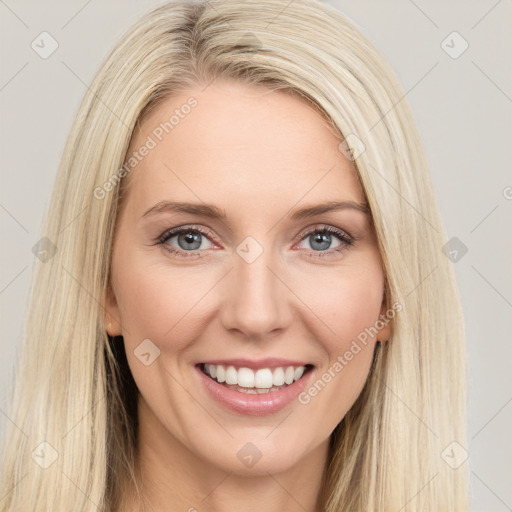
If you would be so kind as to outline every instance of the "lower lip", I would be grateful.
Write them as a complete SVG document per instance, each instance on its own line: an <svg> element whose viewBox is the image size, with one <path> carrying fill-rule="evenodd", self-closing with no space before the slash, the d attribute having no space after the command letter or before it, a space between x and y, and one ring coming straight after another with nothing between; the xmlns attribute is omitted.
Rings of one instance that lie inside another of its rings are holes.
<svg viewBox="0 0 512 512"><path fill-rule="evenodd" d="M202 372L201 368L197 367L197 369L203 382L211 396L219 403L226 408L236 413L253 416L261 416L276 413L283 409L295 399L306 386L307 381L312 372L310 371L304 374L302 378L292 384L285 387L278 391L261 394L249 394L232 390L215 381Z"/></svg>

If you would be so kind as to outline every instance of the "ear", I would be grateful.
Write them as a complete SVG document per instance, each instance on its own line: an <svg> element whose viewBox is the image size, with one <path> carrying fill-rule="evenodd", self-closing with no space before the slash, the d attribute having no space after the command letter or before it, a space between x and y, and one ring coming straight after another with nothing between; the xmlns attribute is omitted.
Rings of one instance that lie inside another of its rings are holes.
<svg viewBox="0 0 512 512"><path fill-rule="evenodd" d="M391 323L389 319L386 314L389 309L386 290L384 293L379 318L383 324L379 330L376 337L378 342L384 342L389 340L391 336Z"/></svg>
<svg viewBox="0 0 512 512"><path fill-rule="evenodd" d="M122 335L122 326L121 324L119 310L116 297L111 285L109 284L107 292L105 307L105 328L108 333L111 337Z"/></svg>

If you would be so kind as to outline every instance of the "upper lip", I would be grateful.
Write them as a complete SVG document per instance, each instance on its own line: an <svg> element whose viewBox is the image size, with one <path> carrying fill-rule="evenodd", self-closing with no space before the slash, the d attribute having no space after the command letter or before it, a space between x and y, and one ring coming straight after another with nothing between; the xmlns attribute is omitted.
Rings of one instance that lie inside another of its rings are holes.
<svg viewBox="0 0 512 512"><path fill-rule="evenodd" d="M230 359L212 359L203 361L200 363L205 364L232 366L239 368L246 367L255 370L266 368L273 368L294 366L295 367L311 365L312 364L306 362L281 358L248 359L246 358L232 358Z"/></svg>

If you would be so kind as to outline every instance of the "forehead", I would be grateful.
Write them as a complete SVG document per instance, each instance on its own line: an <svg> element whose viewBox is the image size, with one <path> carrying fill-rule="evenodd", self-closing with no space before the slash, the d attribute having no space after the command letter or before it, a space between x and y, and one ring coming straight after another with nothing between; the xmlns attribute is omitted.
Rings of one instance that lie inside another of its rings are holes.
<svg viewBox="0 0 512 512"><path fill-rule="evenodd" d="M282 205L292 204L307 196L308 200L343 200L363 201L363 196L354 164L339 151L338 146L341 141L326 120L305 100L282 91L272 91L266 88L229 81L218 80L206 87L194 87L168 98L146 115L134 135L126 158L145 146L150 147L128 176L130 183L128 198L139 209L153 201L172 199L227 203L231 200L241 206L249 198L267 198Z"/></svg>

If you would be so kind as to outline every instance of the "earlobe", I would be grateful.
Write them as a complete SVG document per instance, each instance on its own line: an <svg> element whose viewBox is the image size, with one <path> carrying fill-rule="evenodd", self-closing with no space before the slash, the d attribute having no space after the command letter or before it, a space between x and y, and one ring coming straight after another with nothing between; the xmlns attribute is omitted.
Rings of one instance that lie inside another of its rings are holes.
<svg viewBox="0 0 512 512"><path fill-rule="evenodd" d="M377 335L377 341L380 342L380 343L389 341L390 337L390 331L389 326L387 326L381 330Z"/></svg>
<svg viewBox="0 0 512 512"><path fill-rule="evenodd" d="M390 320L386 314L388 310L387 306L384 301L380 312L379 319L376 323L376 328L377 326L378 332L376 338L378 342L385 342L389 340L391 336L391 324Z"/></svg>
<svg viewBox="0 0 512 512"><path fill-rule="evenodd" d="M111 287L110 286L107 292L105 311L105 315L104 324L106 325L105 329L111 337L122 335L122 330L117 302L115 295Z"/></svg>
<svg viewBox="0 0 512 512"><path fill-rule="evenodd" d="M122 332L118 322L114 321L115 322L109 321L108 321L107 325L106 330L109 336L114 337L121 335L122 335Z"/></svg>

